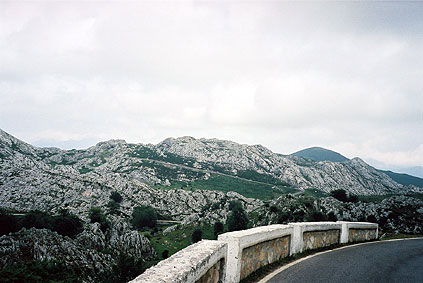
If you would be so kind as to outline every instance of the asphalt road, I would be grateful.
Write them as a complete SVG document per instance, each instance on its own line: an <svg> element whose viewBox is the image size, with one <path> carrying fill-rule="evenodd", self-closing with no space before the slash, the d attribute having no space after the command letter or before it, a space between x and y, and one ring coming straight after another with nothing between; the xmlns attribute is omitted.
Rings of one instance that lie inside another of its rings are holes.
<svg viewBox="0 0 423 283"><path fill-rule="evenodd" d="M271 283L282 282L323 282L327 283L334 282L412 282L423 282L423 238L421 239L377 242L344 248L319 255L310 258L293 265L279 273L267 282Z"/></svg>

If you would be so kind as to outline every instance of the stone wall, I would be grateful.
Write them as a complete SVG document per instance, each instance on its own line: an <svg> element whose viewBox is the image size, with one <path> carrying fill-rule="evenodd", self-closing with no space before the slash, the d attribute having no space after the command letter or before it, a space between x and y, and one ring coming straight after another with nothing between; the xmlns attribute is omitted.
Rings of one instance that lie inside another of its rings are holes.
<svg viewBox="0 0 423 283"><path fill-rule="evenodd" d="M304 231L303 238L303 251L307 250L320 248L325 247L339 243L340 231L341 230L335 229L333 230L305 232Z"/></svg>
<svg viewBox="0 0 423 283"><path fill-rule="evenodd" d="M131 282L136 283L146 282L151 283L165 283L169 282L178 283L236 283L260 268L287 256L296 254L306 250L324 247L339 243L344 243L376 239L378 234L378 224L363 222L350 222L338 221L336 222L317 222L291 223L287 225L273 225L257 227L251 229L220 234L217 241L205 240L187 247L165 260L150 268Z"/></svg>
<svg viewBox="0 0 423 283"><path fill-rule="evenodd" d="M377 231L376 229L355 229L351 228L353 229L349 229L349 242L353 242L366 241L376 239Z"/></svg>
<svg viewBox="0 0 423 283"><path fill-rule="evenodd" d="M226 268L227 244L218 241L208 240L201 241L189 246L173 255L167 259L160 262L156 265L148 269L142 274L130 282L133 283L166 283L171 282L175 283L196 282L225 282Z"/></svg>
<svg viewBox="0 0 423 283"><path fill-rule="evenodd" d="M290 244L290 236L282 237L267 241L242 249L241 269L240 280L246 277L258 269L264 266L277 261L285 257L289 256Z"/></svg>
<svg viewBox="0 0 423 283"><path fill-rule="evenodd" d="M224 276L223 272L224 270L225 260L222 258L207 271L202 277L195 282L198 283L217 283L224 282Z"/></svg>

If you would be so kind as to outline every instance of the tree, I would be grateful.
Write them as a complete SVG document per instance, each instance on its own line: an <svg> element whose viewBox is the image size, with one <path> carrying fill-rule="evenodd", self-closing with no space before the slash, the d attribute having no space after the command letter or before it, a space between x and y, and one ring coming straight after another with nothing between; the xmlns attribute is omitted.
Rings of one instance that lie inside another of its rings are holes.
<svg viewBox="0 0 423 283"><path fill-rule="evenodd" d="M149 206L137 206L139 207L135 207L132 214L132 218L131 222L134 227L138 229L141 229L145 227L149 227L152 228L156 226L157 220L157 214L154 208Z"/></svg>
<svg viewBox="0 0 423 283"><path fill-rule="evenodd" d="M83 224L81 220L76 216L72 214L67 210L63 208L60 215L53 218L53 230L57 232L62 235L72 237L76 236L78 234L83 231Z"/></svg>
<svg viewBox="0 0 423 283"><path fill-rule="evenodd" d="M108 204L107 204L109 211L110 214L114 214L119 215L120 213L120 205L119 203L114 201L115 200L110 200Z"/></svg>
<svg viewBox="0 0 423 283"><path fill-rule="evenodd" d="M121 195L116 191L113 191L110 196L110 199L116 202L117 203L121 203L121 202L123 199Z"/></svg>
<svg viewBox="0 0 423 283"><path fill-rule="evenodd" d="M192 234L192 242L195 243L201 241L202 237L202 230L199 228L198 228L194 230Z"/></svg>
<svg viewBox="0 0 423 283"><path fill-rule="evenodd" d="M11 232L17 232L20 228L18 224L18 220L16 216L11 215L4 211L0 211L0 236L5 235Z"/></svg>
<svg viewBox="0 0 423 283"><path fill-rule="evenodd" d="M102 209L98 207L92 207L89 212L89 216L91 223L95 223L96 222L100 224L100 227L103 232L104 232L108 229L110 225L105 215L104 214Z"/></svg>
<svg viewBox="0 0 423 283"><path fill-rule="evenodd" d="M333 197L343 202L346 202L348 199L347 195L345 190L339 189L337 190L335 190L330 193L332 197Z"/></svg>
<svg viewBox="0 0 423 283"><path fill-rule="evenodd" d="M229 214L228 219L228 230L230 231L234 231L243 230L247 228L248 224L248 217L243 208L241 207L235 207L235 209Z"/></svg>
<svg viewBox="0 0 423 283"><path fill-rule="evenodd" d="M233 211L239 208L243 208L242 203L239 201L231 201L229 204L229 210Z"/></svg>
<svg viewBox="0 0 423 283"><path fill-rule="evenodd" d="M218 236L218 235L222 233L224 229L224 224L221 222L215 222L214 227L214 236L216 240Z"/></svg>
<svg viewBox="0 0 423 283"><path fill-rule="evenodd" d="M338 220L337 217L333 211L330 211L328 214L328 220L331 221L336 221Z"/></svg>
<svg viewBox="0 0 423 283"><path fill-rule="evenodd" d="M164 250L162 253L162 258L164 259L168 258L169 254L169 250Z"/></svg>

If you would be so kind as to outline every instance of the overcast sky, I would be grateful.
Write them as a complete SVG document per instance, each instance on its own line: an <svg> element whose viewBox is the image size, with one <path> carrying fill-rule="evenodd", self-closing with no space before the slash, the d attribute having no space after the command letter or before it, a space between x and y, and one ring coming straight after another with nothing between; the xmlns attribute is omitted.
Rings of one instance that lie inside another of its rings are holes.
<svg viewBox="0 0 423 283"><path fill-rule="evenodd" d="M310 146L322 146L352 157L356 156L398 166L423 166L423 3L365 2L340 3L332 2L222 1L144 2L137 1L13 2L2 2L0 8L0 128L33 145L85 148L103 140L115 138L137 143L156 143L168 137L188 136L225 139L248 144L261 144L278 153L291 153Z"/></svg>

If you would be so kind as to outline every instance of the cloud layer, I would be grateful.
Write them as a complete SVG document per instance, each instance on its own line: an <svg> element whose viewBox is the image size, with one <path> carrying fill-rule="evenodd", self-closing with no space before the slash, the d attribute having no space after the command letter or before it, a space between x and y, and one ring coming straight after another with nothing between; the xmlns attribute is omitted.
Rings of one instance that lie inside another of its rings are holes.
<svg viewBox="0 0 423 283"><path fill-rule="evenodd" d="M290 153L303 148L317 145L339 151L349 157L359 156L392 164L406 166L423 165L423 87L421 83L423 60L423 6L418 3L355 3L199 2L102 2L83 2L39 3L0 3L0 127L25 140L43 146L57 145L85 147L106 139L121 138L131 142L157 142L169 136L215 137L253 144L261 143L276 152Z"/></svg>

